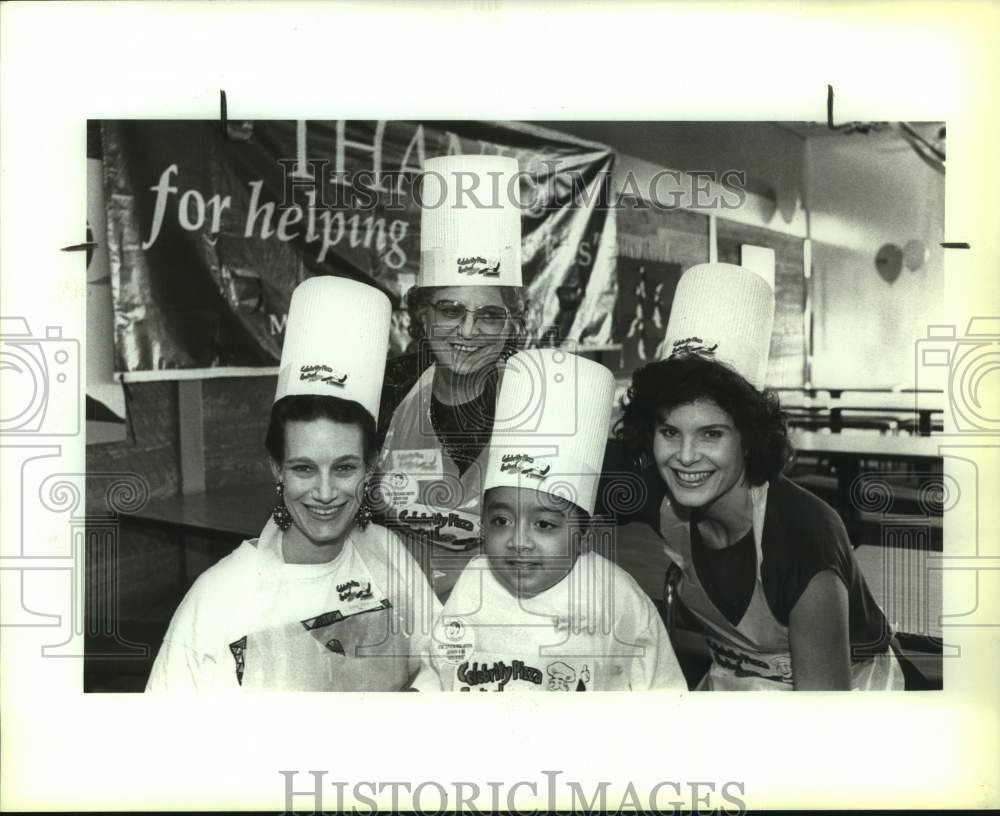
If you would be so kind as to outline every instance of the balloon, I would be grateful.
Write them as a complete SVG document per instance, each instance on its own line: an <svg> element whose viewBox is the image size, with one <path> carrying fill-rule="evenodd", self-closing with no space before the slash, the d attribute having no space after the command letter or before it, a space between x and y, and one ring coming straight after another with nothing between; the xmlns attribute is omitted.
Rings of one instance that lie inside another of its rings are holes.
<svg viewBox="0 0 1000 816"><path fill-rule="evenodd" d="M929 255L928 249L922 240L914 239L907 242L903 247L904 261L907 269L911 271L916 271L923 267L927 260Z"/></svg>
<svg viewBox="0 0 1000 816"><path fill-rule="evenodd" d="M901 272L903 260L903 252L896 244L886 244L879 249L875 258L875 266L878 273L889 285L893 284L899 276Z"/></svg>

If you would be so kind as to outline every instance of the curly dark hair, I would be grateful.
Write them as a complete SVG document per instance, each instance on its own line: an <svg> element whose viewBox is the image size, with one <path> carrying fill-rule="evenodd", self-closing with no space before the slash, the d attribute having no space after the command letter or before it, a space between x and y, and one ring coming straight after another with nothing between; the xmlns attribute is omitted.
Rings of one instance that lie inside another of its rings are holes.
<svg viewBox="0 0 1000 816"><path fill-rule="evenodd" d="M273 404L268 428L265 439L265 446L272 459L281 465L285 458L285 427L288 422L295 421L307 422L322 419L327 419L337 423L358 425L362 432L363 458L368 465L372 462L378 450L375 422L370 412L356 402L325 395L288 395Z"/></svg>
<svg viewBox="0 0 1000 816"><path fill-rule="evenodd" d="M786 417L775 393L757 391L746 379L724 364L697 354L687 354L648 364L634 373L632 383L622 401L624 412L615 427L615 434L633 454L646 458L651 454L654 433L665 412L700 399L711 401L730 416L741 436L746 454L746 475L751 484L760 485L782 474L794 451L789 440Z"/></svg>
<svg viewBox="0 0 1000 816"><path fill-rule="evenodd" d="M523 347L526 336L525 315L527 304L522 287L498 286L505 307L510 311L515 330L507 342L505 347L506 357L514 353ZM405 308L409 315L409 333L417 342L426 336L422 319L423 313L433 302L441 287L420 287L414 286L408 290L405 299Z"/></svg>

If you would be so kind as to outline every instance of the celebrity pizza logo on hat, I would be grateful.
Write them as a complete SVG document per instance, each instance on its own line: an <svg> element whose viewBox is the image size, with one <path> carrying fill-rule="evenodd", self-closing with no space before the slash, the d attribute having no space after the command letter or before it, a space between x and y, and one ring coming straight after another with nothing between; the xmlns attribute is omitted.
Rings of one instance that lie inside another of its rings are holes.
<svg viewBox="0 0 1000 816"><path fill-rule="evenodd" d="M478 256L469 256L457 258L457 273L461 275L478 275L484 277L499 277L501 263L499 259L488 259Z"/></svg>
<svg viewBox="0 0 1000 816"><path fill-rule="evenodd" d="M348 378L348 374L337 371L325 364L316 364L300 366L299 380L305 382L318 382L330 385L343 386Z"/></svg>
<svg viewBox="0 0 1000 816"><path fill-rule="evenodd" d="M551 464L547 465L543 468L534 464L534 458L527 454L504 454L502 458L500 469L502 473L518 473L541 480L545 478L551 469Z"/></svg>
<svg viewBox="0 0 1000 816"><path fill-rule="evenodd" d="M694 355L699 355L707 357L714 357L716 349L718 348L718 343L709 346L699 337L693 337L695 336L676 340L673 345L671 356Z"/></svg>

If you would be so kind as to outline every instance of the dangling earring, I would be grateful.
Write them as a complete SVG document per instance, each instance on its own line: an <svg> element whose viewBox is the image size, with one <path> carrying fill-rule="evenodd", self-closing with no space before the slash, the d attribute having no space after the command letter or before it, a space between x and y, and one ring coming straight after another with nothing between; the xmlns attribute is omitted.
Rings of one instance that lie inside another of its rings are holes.
<svg viewBox="0 0 1000 816"><path fill-rule="evenodd" d="M358 514L353 518L359 530L363 530L370 524L375 515L375 506L372 496L372 484L366 478L361 487L361 501L358 505ZM379 488L376 484L375 492L378 492Z"/></svg>
<svg viewBox="0 0 1000 816"><path fill-rule="evenodd" d="M287 531L292 525L292 517L288 510L284 500L283 483L279 480L275 486L278 502L274 507L271 514L274 521L281 531Z"/></svg>
<svg viewBox="0 0 1000 816"><path fill-rule="evenodd" d="M373 516L373 509L369 497L369 485L366 480L362 487L362 498L355 519L356 524L360 530L365 530L372 520Z"/></svg>

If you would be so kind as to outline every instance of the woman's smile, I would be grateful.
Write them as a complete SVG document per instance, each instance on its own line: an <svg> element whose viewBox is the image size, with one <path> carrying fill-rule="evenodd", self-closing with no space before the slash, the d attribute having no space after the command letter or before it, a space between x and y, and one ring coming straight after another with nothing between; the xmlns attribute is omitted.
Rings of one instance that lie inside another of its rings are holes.
<svg viewBox="0 0 1000 816"><path fill-rule="evenodd" d="M716 472L714 469L693 471L687 471L671 468L672 473L675 475L679 486L683 489L688 489L697 488L703 486L712 475Z"/></svg>
<svg viewBox="0 0 1000 816"><path fill-rule="evenodd" d="M334 518L339 515L343 508L347 506L347 501L336 505L314 505L307 502L302 503L313 515L322 520L329 520Z"/></svg>

